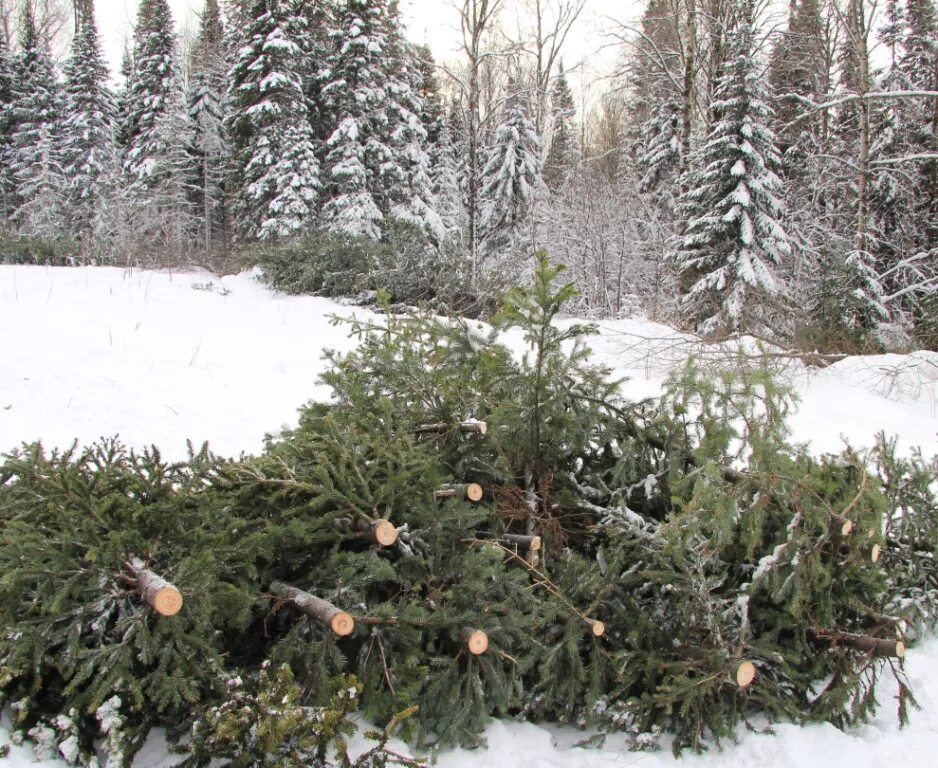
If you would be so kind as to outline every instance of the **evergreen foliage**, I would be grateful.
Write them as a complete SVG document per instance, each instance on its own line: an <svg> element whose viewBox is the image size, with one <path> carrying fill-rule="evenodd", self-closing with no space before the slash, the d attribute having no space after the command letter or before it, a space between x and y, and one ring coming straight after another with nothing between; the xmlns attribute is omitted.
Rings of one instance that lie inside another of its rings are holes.
<svg viewBox="0 0 938 768"><path fill-rule="evenodd" d="M240 235L247 239L273 240L309 232L313 227L321 185L314 135L308 117L304 86L311 63L304 58L304 42L307 31L306 20L290 0L258 0L252 6L253 21L247 32L247 43L238 51L237 62L230 73L229 94L232 111L227 124L236 168L235 180Z"/></svg>
<svg viewBox="0 0 938 768"><path fill-rule="evenodd" d="M784 153L804 134L809 134L801 141L811 141L810 135L819 133L818 120L798 120L800 111L797 96L816 101L826 95L827 89L826 76L824 71L825 57L821 11L821 3L817 0L802 0L790 4L788 27L776 43L770 64L769 79L776 96L775 105L775 115L780 125L779 144Z"/></svg>
<svg viewBox="0 0 938 768"><path fill-rule="evenodd" d="M100 731L109 750L127 765L149 726L161 724L187 739L189 762L288 765L316 761L333 748L344 766L349 713L354 705L386 730L363 766L397 759L383 747L392 730L422 746L474 745L489 717L513 715L625 731L639 743L650 734L671 733L675 750L725 739L751 717L846 724L864 720L875 706L875 683L885 673L898 677L900 717L913 700L895 656L903 628L934 622L935 466L915 457L900 461L886 440L869 459L849 451L816 459L790 443L786 423L791 397L763 368L704 378L692 364L672 380L659 403L629 404L584 344L593 327L557 319L577 290L541 254L531 287L509 291L491 330L473 321L412 314L352 323L361 344L347 355L333 354L325 379L333 399L303 407L297 427L268 440L263 454L226 463L200 450L186 464L166 465L155 450L135 456L113 441L51 455L32 445L6 456L0 472L0 686L23 730L67 716L60 738L77 737L86 755ZM136 556L176 583L186 598L181 614L160 618L127 586L125 563ZM283 582L325 600L354 617L354 632L340 637L285 596ZM383 547L369 533L377 520L391 521L397 540ZM499 330L519 334L527 346L520 358L498 340ZM487 632L488 651L470 653L466 631ZM747 688L734 677L742 663L753 663L757 677ZM483 487L478 504L460 496L467 482Z"/></svg>
<svg viewBox="0 0 938 768"><path fill-rule="evenodd" d="M418 63L420 52L405 40L400 24L398 2L391 0L384 11L385 49L381 58L387 115L387 143L391 153L390 159L380 169L384 189L379 196L387 200L385 206L392 218L415 225L421 229L432 242L441 243L446 235L443 221L436 209L437 203L434 197L430 154L428 150L428 125L424 122L425 106L420 92L426 87L433 88L432 82L424 86L427 65Z"/></svg>
<svg viewBox="0 0 938 768"><path fill-rule="evenodd" d="M143 0L140 5L134 35L132 66L125 88L125 123L122 127L122 137L126 144L122 168L129 184L130 214L138 235L144 234L155 244L172 253L178 253L190 240L194 226L191 199L196 178L189 151L192 129L184 101L172 19L167 0Z"/></svg>
<svg viewBox="0 0 938 768"><path fill-rule="evenodd" d="M204 448L183 465L163 463L156 449L137 455L112 439L87 449L46 452L38 445L27 446L7 456L0 470L0 556L3 574L0 584L0 608L5 624L0 646L4 698L14 703L17 727L70 713L82 723L81 753L91 756L99 720L107 717L114 727L106 734L115 754L122 752L127 765L153 725L177 726L187 718L192 707L211 700L221 691L222 652L247 622L253 596L237 587L248 564L227 558L237 549L237 539L211 535L216 522L224 518L206 490L216 462ZM127 588L125 564L136 556L172 578L186 595L186 606L178 621L162 620Z"/></svg>
<svg viewBox="0 0 938 768"><path fill-rule="evenodd" d="M19 56L16 63L14 100L11 106L13 124L8 155L9 170L13 177L15 201L12 218L24 234L45 238L52 238L61 231L65 213L64 191L66 187L61 150L61 96L47 42L40 37L30 4L23 8Z"/></svg>
<svg viewBox="0 0 938 768"><path fill-rule="evenodd" d="M678 192L681 161L680 136L680 106L674 99L661 102L654 110L650 118L643 124L640 137L639 161L644 171L640 184L642 191L653 195L660 205L673 215L675 211Z"/></svg>
<svg viewBox="0 0 938 768"><path fill-rule="evenodd" d="M190 58L190 73L188 91L188 109L193 128L192 148L196 155L200 182L196 201L201 204L204 250L209 254L225 248L227 237L227 198L224 177L229 165L227 138L223 121L227 110L227 64L224 26L217 0L207 0L201 16L200 31Z"/></svg>
<svg viewBox="0 0 938 768"><path fill-rule="evenodd" d="M785 305L784 260L791 255L791 245L782 224L782 206L776 195L782 185L776 173L780 159L769 123L773 114L754 55L754 32L751 5L728 37L728 57L717 85L713 104L714 124L692 163L681 201L685 228L675 259L682 278L684 315L691 326L707 334L749 331L770 335L784 324L782 320Z"/></svg>
<svg viewBox="0 0 938 768"><path fill-rule="evenodd" d="M542 164L540 140L533 123L528 116L527 105L515 82L510 84L502 121L495 131L491 144L488 148L482 173L480 239L488 255L510 252L519 248L524 232L522 226L536 202L543 194Z"/></svg>
<svg viewBox="0 0 938 768"><path fill-rule="evenodd" d="M190 755L182 764L187 767L219 764L235 768L280 767L324 764L327 759L341 768L380 768L395 765L417 768L419 762L388 750L386 746L400 722L407 719L414 711L406 710L394 718L382 732L368 732L365 736L378 743L353 760L349 756L348 739L356 730L356 725L349 715L356 707L362 686L354 677L342 676L334 681L335 694L327 707L312 707L303 703L303 692L287 664L275 669L265 661L255 679L229 678L226 685L227 697L223 703L207 710L193 726L191 744L186 748Z"/></svg>
<svg viewBox="0 0 938 768"><path fill-rule="evenodd" d="M323 88L323 95L333 106L336 126L326 142L327 149L326 164L328 168L331 195L323 210L324 219L330 231L380 240L385 213L381 205L380 191L383 174L399 170L392 161L392 151L388 144L385 77L381 62L387 47L384 1L370 0L345 0L338 10L334 40L334 54L331 61L331 79Z"/></svg>
<svg viewBox="0 0 938 768"><path fill-rule="evenodd" d="M4 42L0 47L0 216L3 222L0 227L6 228L6 223L13 209L14 193L15 186L10 167L10 156L12 132L14 124L12 107L15 96L15 74L13 56Z"/></svg>
<svg viewBox="0 0 938 768"><path fill-rule="evenodd" d="M82 16L73 44L72 54L65 68L65 114L62 129L63 170L68 179L69 191L68 206L70 231L84 237L100 235L107 218L103 211L109 204L117 179L117 149L115 141L116 106L108 85L109 74L103 59L93 12L93 6L89 5L86 14Z"/></svg>
<svg viewBox="0 0 938 768"><path fill-rule="evenodd" d="M572 93L561 64L560 69L551 92L552 129L550 145L544 167L544 180L548 187L555 192L567 185L572 178L579 160L578 140L575 119L575 106Z"/></svg>

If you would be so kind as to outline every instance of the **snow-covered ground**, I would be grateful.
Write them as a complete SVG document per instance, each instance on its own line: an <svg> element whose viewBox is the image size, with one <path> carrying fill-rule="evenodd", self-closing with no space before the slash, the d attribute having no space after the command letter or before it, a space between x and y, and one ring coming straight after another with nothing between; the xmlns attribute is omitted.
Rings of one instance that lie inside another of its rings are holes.
<svg viewBox="0 0 938 768"><path fill-rule="evenodd" d="M183 458L187 441L208 441L215 452L227 456L260 451L264 434L296 421L296 409L310 398L328 397L328 390L317 383L324 348L350 349L346 327L329 325L330 315L366 314L328 300L271 293L248 274L220 279L210 274L127 271L115 268L62 269L0 266L0 452L40 438L48 448L118 434L129 446L157 445L167 458ZM938 353L853 357L823 369L806 368L800 361L775 361L800 394L801 406L791 421L795 437L818 451L839 451L845 438L856 447L871 445L878 430L897 435L904 449L919 445L927 456L938 454ZM719 752L681 758L683 766L836 767L891 766L900 760L908 768L938 764L938 640L930 640L909 653L905 664L921 706L907 729L899 732L890 689L880 692L881 710L874 723L847 734L828 726L777 726L773 735L740 732L740 743ZM456 751L439 756L441 768L466 768L481 761L517 767L674 766L670 753L629 753L613 738L601 749L572 749L583 734L501 721L490 726L488 751ZM607 322L592 344L599 358L628 380L626 394L639 399L657 394L665 376L694 350L706 364L715 354L663 326L643 320ZM156 742L138 756L137 768L161 768L170 759ZM35 764L28 747L13 747L7 762L14 768ZM0 745L8 738L0 725Z"/></svg>

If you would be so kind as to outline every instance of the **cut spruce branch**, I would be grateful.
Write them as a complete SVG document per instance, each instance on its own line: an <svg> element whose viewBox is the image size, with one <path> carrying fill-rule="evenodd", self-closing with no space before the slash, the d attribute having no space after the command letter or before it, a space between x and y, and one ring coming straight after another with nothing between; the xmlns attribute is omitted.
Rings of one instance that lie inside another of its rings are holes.
<svg viewBox="0 0 938 768"><path fill-rule="evenodd" d="M841 525L840 532L843 537L849 536L854 531L854 522L847 517L858 505L867 491L869 474L861 469L862 473L862 478L860 486L855 496L845 508L839 513L831 512L832 518Z"/></svg>
<svg viewBox="0 0 938 768"><path fill-rule="evenodd" d="M862 651L877 656L904 658L906 650L904 641L893 638L885 639L871 636L840 632L826 632L820 631L813 634L818 641L830 643L832 647L840 645Z"/></svg>
<svg viewBox="0 0 938 768"><path fill-rule="evenodd" d="M493 542L510 547L516 547L530 551L535 552L540 550L542 545L541 537L536 535L508 534L497 534L485 531L477 531L473 534L477 540Z"/></svg>
<svg viewBox="0 0 938 768"><path fill-rule="evenodd" d="M507 555L508 559L520 563L534 579L534 586L539 586L556 597L573 613L588 626L594 637L602 637L605 633L605 626L603 622L593 619L577 609L551 580L533 564L519 554L513 547L507 546L499 540L473 538L468 540L467 543L474 544L482 544L495 546Z"/></svg>
<svg viewBox="0 0 938 768"><path fill-rule="evenodd" d="M453 484L442 486L434 492L434 498L439 500L449 498L466 499L473 502L477 502L481 500L484 494L482 486L477 483L470 483L466 484Z"/></svg>
<svg viewBox="0 0 938 768"><path fill-rule="evenodd" d="M465 434L474 434L485 435L487 431L487 422L471 419L458 423L451 423L443 422L423 425L416 427L415 433L419 435L424 434L439 434L448 432L452 430L457 430Z"/></svg>
<svg viewBox="0 0 938 768"><path fill-rule="evenodd" d="M487 652L489 645L489 640L487 634L482 630L471 628L463 628L461 635L462 639L470 653L477 656Z"/></svg>
<svg viewBox="0 0 938 768"><path fill-rule="evenodd" d="M330 602L292 586L279 582L273 582L270 588L272 594L295 607L305 615L328 626L335 635L342 637L350 635L354 629L355 622L352 616L338 608Z"/></svg>
<svg viewBox="0 0 938 768"><path fill-rule="evenodd" d="M172 584L154 572L146 568L144 562L137 557L126 563L129 574L125 579L133 588L143 601L152 607L158 614L168 617L174 616L181 610L183 603L183 598L179 590Z"/></svg>

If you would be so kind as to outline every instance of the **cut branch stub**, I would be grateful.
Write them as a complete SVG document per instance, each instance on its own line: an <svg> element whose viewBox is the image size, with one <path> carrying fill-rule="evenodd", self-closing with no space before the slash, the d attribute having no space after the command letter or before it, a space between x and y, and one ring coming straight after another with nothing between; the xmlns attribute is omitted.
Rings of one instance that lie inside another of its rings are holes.
<svg viewBox="0 0 938 768"><path fill-rule="evenodd" d="M485 435L487 431L487 423L483 421L478 421L474 419L471 419L455 424L443 422L421 425L415 428L416 435L423 434L444 433L456 429L464 434L474 434Z"/></svg>
<svg viewBox="0 0 938 768"><path fill-rule="evenodd" d="M158 613L163 616L170 617L176 615L181 610L183 603L183 598L179 590L172 584L157 574L145 567L142 561L135 559L127 564L131 577L131 581L137 594Z"/></svg>
<svg viewBox="0 0 938 768"><path fill-rule="evenodd" d="M476 503L481 500L484 494L482 486L476 483L470 483L464 484L447 485L437 489L434 493L434 498L438 499L455 498L464 498Z"/></svg>
<svg viewBox="0 0 938 768"><path fill-rule="evenodd" d="M489 644L488 636L484 631L471 628L464 628L462 632L462 638L471 654L476 655L481 655L487 651Z"/></svg>
<svg viewBox="0 0 938 768"><path fill-rule="evenodd" d="M874 544L871 550L870 555L871 561L876 564L880 560L881 554L881 546L878 544Z"/></svg>
<svg viewBox="0 0 938 768"><path fill-rule="evenodd" d="M540 550L542 545L541 537L536 535L508 534L496 534L486 531L476 531L474 535L477 540L484 541L491 541L502 545L509 548L516 547L527 550L531 552L536 552Z"/></svg>
<svg viewBox="0 0 938 768"><path fill-rule="evenodd" d="M885 656L901 658L905 656L906 648L904 643L900 640L879 638L871 636L837 632L820 632L815 635L820 640L830 642L832 646L841 645L869 653L876 656Z"/></svg>
<svg viewBox="0 0 938 768"><path fill-rule="evenodd" d="M375 542L384 547L392 546L397 541L398 535L397 528L387 520L381 519L376 521L372 525L372 531Z"/></svg>
<svg viewBox="0 0 938 768"><path fill-rule="evenodd" d="M330 630L336 635L342 637L350 635L354 629L354 620L351 615L341 610L331 603L323 599L294 587L280 582L273 582L270 588L272 593L290 603L307 616L329 626Z"/></svg>
<svg viewBox="0 0 938 768"><path fill-rule="evenodd" d="M735 680L740 689L745 689L752 683L756 675L756 668L753 662L748 660L744 660L737 666L735 674Z"/></svg>
<svg viewBox="0 0 938 768"><path fill-rule="evenodd" d="M605 626L603 622L598 620L589 620L591 632L595 637L602 637L605 633Z"/></svg>
<svg viewBox="0 0 938 768"><path fill-rule="evenodd" d="M465 434L474 434L485 435L487 431L487 423L483 421L468 420L461 423L459 426L460 431Z"/></svg>
<svg viewBox="0 0 938 768"><path fill-rule="evenodd" d="M384 547L392 546L398 540L398 532L395 526L389 521L385 519L367 519L362 522L361 527L369 532L373 542L378 545Z"/></svg>
<svg viewBox="0 0 938 768"><path fill-rule="evenodd" d="M842 537L849 537L853 531L855 526L852 520L838 514L833 514L832 519L840 525L839 531Z"/></svg>

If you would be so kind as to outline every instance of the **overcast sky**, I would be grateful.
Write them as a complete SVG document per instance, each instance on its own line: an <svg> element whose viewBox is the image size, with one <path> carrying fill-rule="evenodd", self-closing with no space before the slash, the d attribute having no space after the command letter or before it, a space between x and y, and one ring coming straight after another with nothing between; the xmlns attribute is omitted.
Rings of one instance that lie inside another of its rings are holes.
<svg viewBox="0 0 938 768"><path fill-rule="evenodd" d="M607 34L613 26L610 17L622 22L635 21L641 12L644 0L586 0L585 10L570 35L563 57L566 69L571 69L582 62L582 72L572 77L577 90L600 75L608 72L615 60L615 51ZM436 58L441 61L457 59L459 35L458 15L449 0L402 0L401 7L408 36L415 42L429 44ZM113 71L118 69L124 44L131 36L139 0L95 0L96 13L106 51ZM188 25L194 28L203 4L202 0L169 0L178 27ZM515 0L504 0L503 22L506 29L514 29L521 4Z"/></svg>

